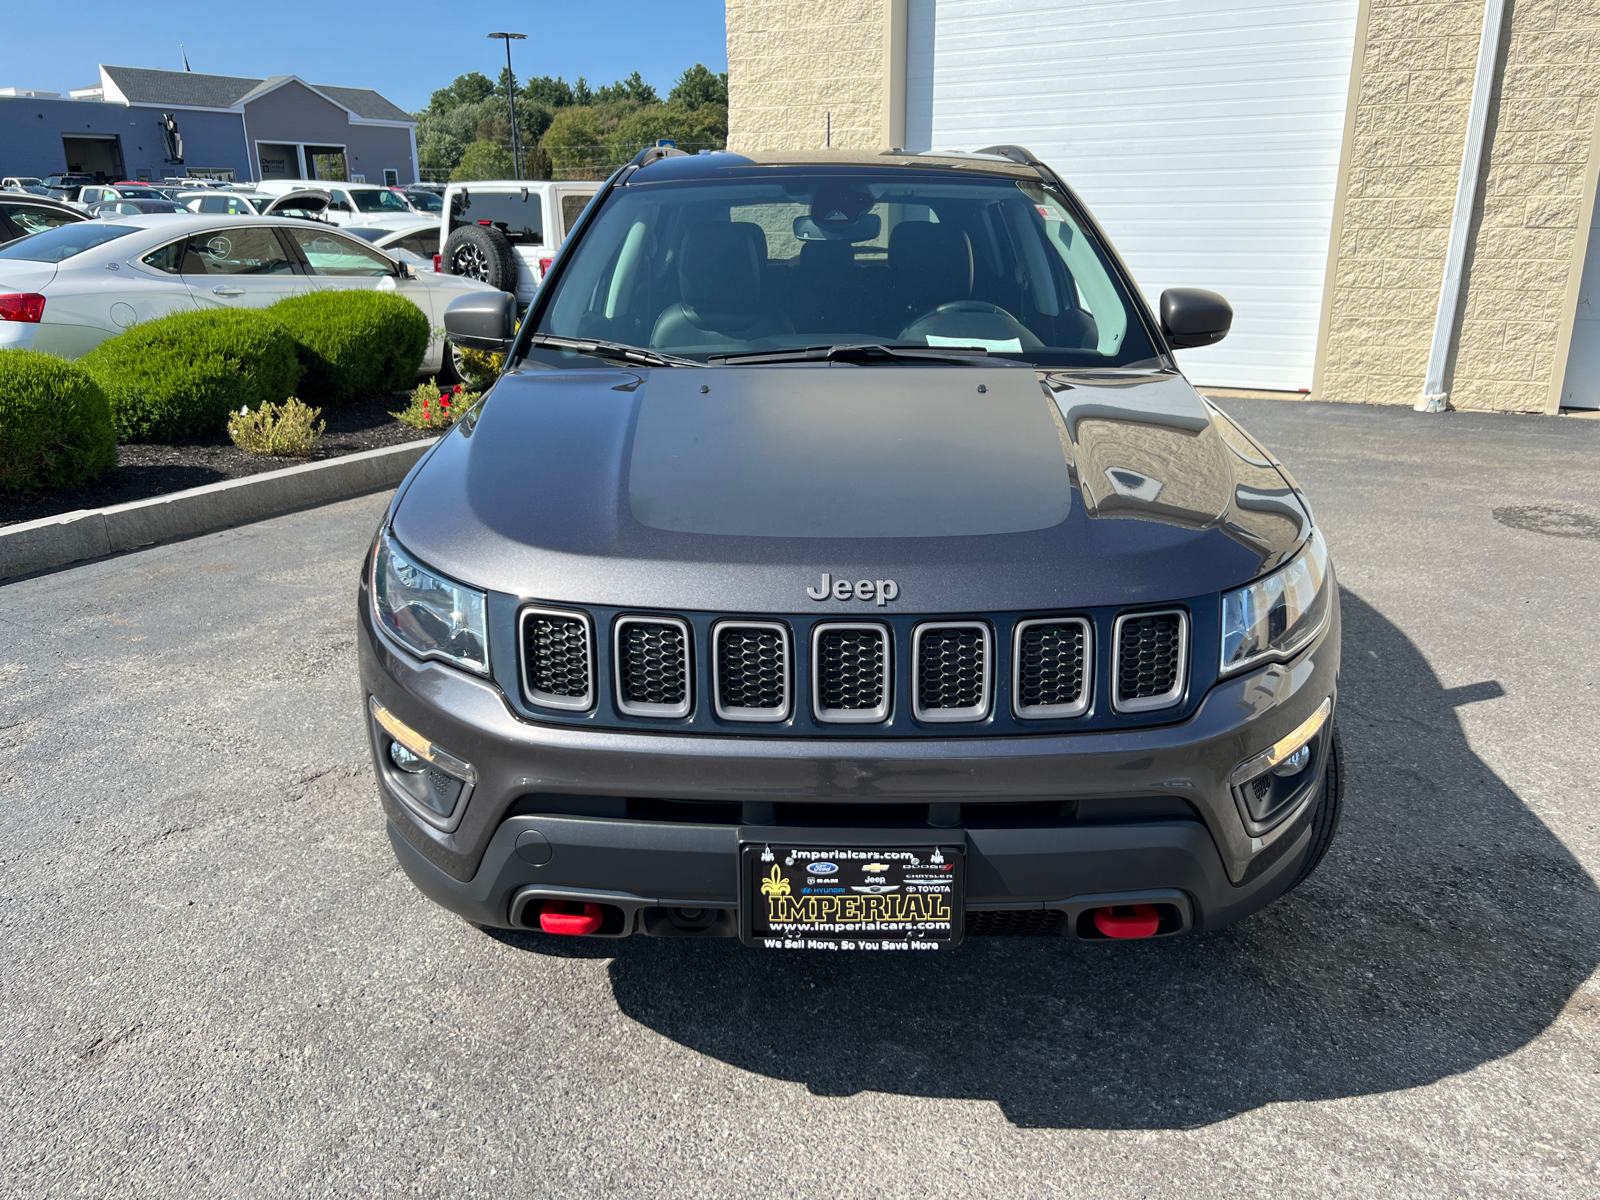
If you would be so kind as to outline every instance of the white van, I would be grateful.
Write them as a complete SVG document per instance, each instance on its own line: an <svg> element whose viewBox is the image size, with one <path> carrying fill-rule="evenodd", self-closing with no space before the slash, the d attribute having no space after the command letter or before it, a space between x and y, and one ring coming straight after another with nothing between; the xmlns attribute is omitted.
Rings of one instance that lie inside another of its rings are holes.
<svg viewBox="0 0 1600 1200"><path fill-rule="evenodd" d="M565 238L592 197L600 190L604 181L501 181L455 182L446 187L441 225L442 272L467 276L516 295L521 306L529 303Z"/></svg>

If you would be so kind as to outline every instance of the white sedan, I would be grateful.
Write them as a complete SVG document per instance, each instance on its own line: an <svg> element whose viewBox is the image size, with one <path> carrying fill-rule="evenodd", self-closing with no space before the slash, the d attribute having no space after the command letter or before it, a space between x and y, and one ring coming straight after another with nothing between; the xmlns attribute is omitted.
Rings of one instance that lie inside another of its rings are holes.
<svg viewBox="0 0 1600 1200"><path fill-rule="evenodd" d="M232 216L148 216L72 223L0 245L0 349L29 348L71 359L138 323L175 312L209 308L264 307L286 297L321 290L388 290L412 300L428 317L431 330L442 331L444 308L463 293L496 290L469 278L421 271L335 228L300 220ZM455 364L440 331L431 340L419 373L455 382Z"/></svg>

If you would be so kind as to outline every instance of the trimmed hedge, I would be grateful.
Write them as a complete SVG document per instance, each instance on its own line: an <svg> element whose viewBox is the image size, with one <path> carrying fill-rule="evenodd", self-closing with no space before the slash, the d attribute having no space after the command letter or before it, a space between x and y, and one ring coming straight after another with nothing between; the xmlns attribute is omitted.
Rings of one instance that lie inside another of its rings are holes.
<svg viewBox="0 0 1600 1200"><path fill-rule="evenodd" d="M117 445L107 398L90 374L81 367L46 354L22 350L0 350L0 490L11 492L74 486L104 473L117 464Z"/></svg>
<svg viewBox="0 0 1600 1200"><path fill-rule="evenodd" d="M300 393L319 403L337 402L364 395L390 392L412 385L432 336L427 316L416 305L393 291L320 291L283 300L264 310L283 322L298 345L305 376Z"/></svg>
<svg viewBox="0 0 1600 1200"><path fill-rule="evenodd" d="M231 412L282 401L294 393L302 372L295 342L283 325L263 310L216 310L177 313L143 323L105 342L79 360L105 392L119 441L171 442L224 430Z"/></svg>

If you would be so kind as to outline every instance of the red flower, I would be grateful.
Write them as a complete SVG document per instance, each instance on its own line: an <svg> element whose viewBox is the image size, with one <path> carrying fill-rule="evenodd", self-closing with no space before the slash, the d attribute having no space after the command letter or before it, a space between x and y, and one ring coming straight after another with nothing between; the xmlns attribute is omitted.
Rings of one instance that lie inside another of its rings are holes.
<svg viewBox="0 0 1600 1200"><path fill-rule="evenodd" d="M452 395L461 393L463 389L462 385L458 384L452 390Z"/></svg>

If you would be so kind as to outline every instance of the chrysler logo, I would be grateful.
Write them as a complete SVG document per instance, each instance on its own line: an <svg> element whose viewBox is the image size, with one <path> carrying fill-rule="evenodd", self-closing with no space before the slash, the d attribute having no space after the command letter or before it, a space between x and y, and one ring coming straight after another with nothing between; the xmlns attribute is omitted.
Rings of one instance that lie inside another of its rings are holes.
<svg viewBox="0 0 1600 1200"><path fill-rule="evenodd" d="M861 601L874 601L880 607L898 597L898 587L894 579L860 580L853 583L845 579L834 580L829 572L821 574L820 587L816 588L808 586L805 590L808 597L815 601L824 601L830 598L843 601L854 599Z"/></svg>

